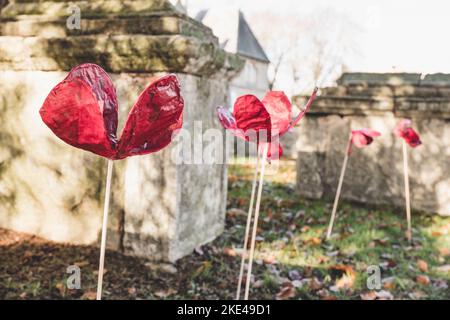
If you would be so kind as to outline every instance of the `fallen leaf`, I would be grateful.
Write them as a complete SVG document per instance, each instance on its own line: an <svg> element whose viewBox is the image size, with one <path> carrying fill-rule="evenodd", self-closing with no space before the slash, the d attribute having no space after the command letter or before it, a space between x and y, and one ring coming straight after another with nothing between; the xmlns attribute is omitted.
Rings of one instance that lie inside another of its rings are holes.
<svg viewBox="0 0 450 320"><path fill-rule="evenodd" d="M284 285L280 291L276 296L276 299L279 300L286 300L295 297L296 293L296 290L294 286L293 286L291 282L290 285L287 285L286 283L282 284Z"/></svg>
<svg viewBox="0 0 450 320"><path fill-rule="evenodd" d="M268 256L263 259L264 264L274 264L276 261L275 257L272 255Z"/></svg>
<svg viewBox="0 0 450 320"><path fill-rule="evenodd" d="M253 288L260 288L264 286L264 281L262 280L259 280L255 281L252 285Z"/></svg>
<svg viewBox="0 0 450 320"><path fill-rule="evenodd" d="M437 267L434 269L438 272L443 273L450 273L450 265L444 265L442 266Z"/></svg>
<svg viewBox="0 0 450 320"><path fill-rule="evenodd" d="M435 280L437 281L433 282L433 287L439 290L444 290L448 289L448 285L446 281L444 280Z"/></svg>
<svg viewBox="0 0 450 320"><path fill-rule="evenodd" d="M82 295L81 299L84 300L96 300L97 295L95 291L87 291Z"/></svg>
<svg viewBox="0 0 450 320"><path fill-rule="evenodd" d="M377 297L376 292L372 291L366 293L360 294L361 299L364 300L376 300Z"/></svg>
<svg viewBox="0 0 450 320"><path fill-rule="evenodd" d="M154 295L160 298L166 298L172 295L177 293L177 290L170 288L166 290L160 290L154 293Z"/></svg>
<svg viewBox="0 0 450 320"><path fill-rule="evenodd" d="M236 251L234 249L230 248L224 248L223 251L225 255L232 257L236 257L237 255Z"/></svg>
<svg viewBox="0 0 450 320"><path fill-rule="evenodd" d="M383 288L387 290L391 290L395 288L395 277L388 277L390 278L385 278L382 280Z"/></svg>
<svg viewBox="0 0 450 320"><path fill-rule="evenodd" d="M377 292L376 293L377 299L380 300L393 300L394 297L393 296L389 291L382 290Z"/></svg>
<svg viewBox="0 0 450 320"><path fill-rule="evenodd" d="M333 301L337 300L337 297L332 295L326 295L328 296L323 296L322 295L321 300L328 301Z"/></svg>
<svg viewBox="0 0 450 320"><path fill-rule="evenodd" d="M420 271L425 272L429 271L428 270L428 265L426 261L422 260L418 259L420 260L417 260L416 265Z"/></svg>
<svg viewBox="0 0 450 320"><path fill-rule="evenodd" d="M440 247L439 252L442 257L446 257L450 256L450 249L448 248L441 248Z"/></svg>
<svg viewBox="0 0 450 320"><path fill-rule="evenodd" d="M326 263L330 261L330 258L325 256L321 256L317 258L317 262L318 264L322 264Z"/></svg>
<svg viewBox="0 0 450 320"><path fill-rule="evenodd" d="M94 273L93 274L97 276L98 276L99 271L97 270L96 270L92 272ZM103 275L105 275L108 271L108 269L104 268L103 271Z"/></svg>
<svg viewBox="0 0 450 320"><path fill-rule="evenodd" d="M329 289L333 291L337 292L341 290L347 290L352 289L356 278L356 273L353 268L352 266L346 265L335 265L330 267L330 269L344 271L344 273L341 277L336 280L334 285Z"/></svg>
<svg viewBox="0 0 450 320"><path fill-rule="evenodd" d="M309 286L311 290L318 290L322 288L323 286L323 285L315 276L314 279L313 277L309 283Z"/></svg>
<svg viewBox="0 0 450 320"><path fill-rule="evenodd" d="M212 265L211 261L204 261L200 267L194 272L193 276L194 278L198 276L204 272L210 269Z"/></svg>
<svg viewBox="0 0 450 320"><path fill-rule="evenodd" d="M288 274L290 279L293 280L300 280L301 278L301 277L300 273L296 270L290 270Z"/></svg>
<svg viewBox="0 0 450 320"><path fill-rule="evenodd" d="M385 238L381 239L374 239L375 243L377 243L383 246L386 246L389 240L389 238Z"/></svg>
<svg viewBox="0 0 450 320"><path fill-rule="evenodd" d="M420 290L417 290L413 292L408 294L409 297L414 300L423 299L427 297L427 294L424 292Z"/></svg>
<svg viewBox="0 0 450 320"><path fill-rule="evenodd" d="M430 284L430 280L428 276L424 275L418 275L416 278L416 282L422 285L427 286Z"/></svg>
<svg viewBox="0 0 450 320"><path fill-rule="evenodd" d="M248 212L244 211L244 210L237 208L232 208L227 211L227 215L232 216L230 217L243 216L247 216Z"/></svg>
<svg viewBox="0 0 450 320"><path fill-rule="evenodd" d="M90 264L89 261L85 260L86 261L76 262L73 264L81 268Z"/></svg>
<svg viewBox="0 0 450 320"><path fill-rule="evenodd" d="M322 241L321 239L317 237L314 237L305 241L305 244L320 245Z"/></svg>
<svg viewBox="0 0 450 320"><path fill-rule="evenodd" d="M303 226L300 230L302 233L306 232L310 230L310 227L308 226Z"/></svg>
<svg viewBox="0 0 450 320"><path fill-rule="evenodd" d="M61 296L65 297L66 289L66 285L64 283L60 282L58 282L55 286L56 288L59 292Z"/></svg>

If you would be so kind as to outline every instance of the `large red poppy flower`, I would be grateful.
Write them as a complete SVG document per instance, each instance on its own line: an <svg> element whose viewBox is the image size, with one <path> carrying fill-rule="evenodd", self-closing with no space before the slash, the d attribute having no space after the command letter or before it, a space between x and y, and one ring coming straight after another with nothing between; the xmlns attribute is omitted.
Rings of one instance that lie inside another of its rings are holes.
<svg viewBox="0 0 450 320"><path fill-rule="evenodd" d="M381 135L381 133L377 131L370 129L361 129L357 130L352 130L351 133L351 140L349 144L348 150L348 154L350 154L352 150L352 145L354 145L359 148L362 148L369 145L373 142L374 138Z"/></svg>
<svg viewBox="0 0 450 320"><path fill-rule="evenodd" d="M408 119L402 119L398 124L394 130L394 134L404 139L407 144L414 148L422 144L422 143L419 136L411 126L412 125L412 121Z"/></svg>
<svg viewBox="0 0 450 320"><path fill-rule="evenodd" d="M147 87L141 94L130 112L119 141L116 134L118 121L118 105L116 91L108 74L100 66L93 64L82 64L71 70L67 77L50 92L40 110L40 114L45 124L61 139L72 146L89 151L104 157L115 160L122 159L129 156L146 154L158 151L166 146L171 142L174 133L182 127L184 102L181 96L179 83L176 76L172 74L153 79Z"/></svg>
<svg viewBox="0 0 450 320"><path fill-rule="evenodd" d="M292 105L284 92L276 91L272 91L268 92L262 101L252 95L245 95L238 98L235 103L233 114L226 108L222 107L218 107L218 116L221 123L224 128L230 131L237 137L260 144L266 142L270 143L267 156L270 159L280 158L282 154L282 148L279 142L279 138L296 125L309 110L317 94L317 89L316 87L309 100L298 116L293 121L291 117ZM252 134L256 136L256 142L252 138Z"/></svg>

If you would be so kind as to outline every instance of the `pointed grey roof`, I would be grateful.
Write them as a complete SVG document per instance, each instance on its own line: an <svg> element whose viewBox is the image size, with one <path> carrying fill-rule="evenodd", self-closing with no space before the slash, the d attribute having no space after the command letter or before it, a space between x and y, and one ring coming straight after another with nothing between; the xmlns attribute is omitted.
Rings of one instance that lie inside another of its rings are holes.
<svg viewBox="0 0 450 320"><path fill-rule="evenodd" d="M258 60L268 63L271 63L264 50L257 39L241 11L233 8L228 8L228 10L200 10L195 17L196 20L209 26L218 37L222 47L231 52L240 54L242 56Z"/></svg>
<svg viewBox="0 0 450 320"><path fill-rule="evenodd" d="M200 22L202 22L206 15L208 11L209 10L202 10L200 11L196 14L195 19L196 20Z"/></svg>
<svg viewBox="0 0 450 320"><path fill-rule="evenodd" d="M265 52L254 34L251 29L242 12L239 10L239 22L238 33L237 52L242 55L257 59L266 62L270 62Z"/></svg>

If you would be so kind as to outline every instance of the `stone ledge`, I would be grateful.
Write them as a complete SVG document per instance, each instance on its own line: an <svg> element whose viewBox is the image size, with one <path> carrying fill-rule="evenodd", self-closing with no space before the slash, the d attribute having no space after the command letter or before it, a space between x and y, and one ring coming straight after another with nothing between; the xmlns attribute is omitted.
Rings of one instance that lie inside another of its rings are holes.
<svg viewBox="0 0 450 320"><path fill-rule="evenodd" d="M175 11L173 7L168 1L162 0L137 0L133 1L127 0L123 1L119 0L104 0L102 1L16 1L7 6L2 12L2 17L10 18L25 15L40 15L48 18L63 17L67 17L69 14L68 10L69 6L76 6L80 8L83 17L104 17L105 15L126 16L139 14L140 15L152 13L159 11Z"/></svg>
<svg viewBox="0 0 450 320"><path fill-rule="evenodd" d="M384 99L376 99L369 97L352 97L324 96L320 96L315 101L313 106L309 112L311 114L326 114L349 115L357 114L358 115L381 114L388 112L392 112L394 109L393 101ZM293 98L294 105L301 106L305 104L308 97L304 96L298 96Z"/></svg>
<svg viewBox="0 0 450 320"><path fill-rule="evenodd" d="M115 18L89 19L85 18L81 20L81 29L75 29L71 30L66 27L66 20L62 19L48 20L38 16L34 18L9 20L4 19L0 27L0 35L5 36L17 36L32 37L37 36L45 38L103 34L112 35L137 34L152 35L170 35L177 34L200 37L213 41L217 41L211 30L193 23L177 15L167 16L159 15L155 15Z"/></svg>
<svg viewBox="0 0 450 320"><path fill-rule="evenodd" d="M203 42L196 38L176 35L172 36L121 35L117 36L98 35L96 36L82 36L62 38L16 37L0 37L0 70L14 70L18 71L33 70L51 71L62 70L69 70L75 65L87 62L96 63L103 66L107 71L118 72L179 72L200 75L212 75L222 69L227 73L235 73L243 67L243 61L235 55L227 53L211 42Z"/></svg>

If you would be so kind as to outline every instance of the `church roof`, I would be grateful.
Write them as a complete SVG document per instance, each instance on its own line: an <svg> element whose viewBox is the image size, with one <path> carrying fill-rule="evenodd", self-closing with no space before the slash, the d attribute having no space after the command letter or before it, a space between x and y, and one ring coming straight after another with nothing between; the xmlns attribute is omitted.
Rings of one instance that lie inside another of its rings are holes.
<svg viewBox="0 0 450 320"><path fill-rule="evenodd" d="M210 27L218 37L222 47L229 52L236 53L246 57L269 63L270 62L264 50L251 29L243 13L239 10L220 10L216 11L210 10L201 10L196 15L195 19Z"/></svg>

